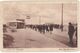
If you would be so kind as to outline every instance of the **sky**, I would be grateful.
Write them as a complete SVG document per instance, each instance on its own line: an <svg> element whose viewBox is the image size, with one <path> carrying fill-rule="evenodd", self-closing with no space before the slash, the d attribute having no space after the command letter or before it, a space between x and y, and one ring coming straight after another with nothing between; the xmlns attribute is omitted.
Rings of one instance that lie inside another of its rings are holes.
<svg viewBox="0 0 80 53"><path fill-rule="evenodd" d="M3 4L3 15L4 23L6 23L13 20L18 19L25 19L26 24L39 24L42 23L40 24L46 23L50 23L61 24L62 12L62 4L61 3L59 4L60 3L46 4L34 4L20 3L16 3L12 2L14 3L7 3ZM70 23L68 22L76 23L77 21L77 4L73 3L65 3L67 4L63 4L63 23L64 25ZM30 19L26 19L28 15L29 17L30 15Z"/></svg>

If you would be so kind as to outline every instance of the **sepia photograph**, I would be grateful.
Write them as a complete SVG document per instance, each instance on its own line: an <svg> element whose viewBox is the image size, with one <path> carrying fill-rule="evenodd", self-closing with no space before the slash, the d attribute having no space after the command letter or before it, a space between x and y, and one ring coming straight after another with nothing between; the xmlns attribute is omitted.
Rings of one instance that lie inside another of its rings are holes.
<svg viewBox="0 0 80 53"><path fill-rule="evenodd" d="M39 3L41 4L37 3L30 3L30 4L26 2L22 3L16 2L4 2L2 8L3 6L3 48L77 48L78 46L78 41L77 37L78 39L77 32L77 3L48 3L44 4L43 2L43 4Z"/></svg>

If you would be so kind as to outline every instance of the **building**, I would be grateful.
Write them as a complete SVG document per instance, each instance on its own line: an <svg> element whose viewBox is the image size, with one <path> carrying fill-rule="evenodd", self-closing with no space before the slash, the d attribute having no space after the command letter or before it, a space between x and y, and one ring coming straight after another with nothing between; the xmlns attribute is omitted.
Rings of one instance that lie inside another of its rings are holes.
<svg viewBox="0 0 80 53"><path fill-rule="evenodd" d="M13 21L9 21L7 24L10 28L17 29L25 28L25 23L21 21L15 20L11 20Z"/></svg>

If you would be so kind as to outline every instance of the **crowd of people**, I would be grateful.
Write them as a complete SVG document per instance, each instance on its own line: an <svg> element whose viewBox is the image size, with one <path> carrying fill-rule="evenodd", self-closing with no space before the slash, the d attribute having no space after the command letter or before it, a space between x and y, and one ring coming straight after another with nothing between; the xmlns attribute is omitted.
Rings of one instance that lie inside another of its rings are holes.
<svg viewBox="0 0 80 53"><path fill-rule="evenodd" d="M46 32L50 32L50 34L52 34L53 28L59 28L59 25L55 24L56 25L52 24L43 24L39 25L26 25L26 27L30 28L41 33L45 34Z"/></svg>

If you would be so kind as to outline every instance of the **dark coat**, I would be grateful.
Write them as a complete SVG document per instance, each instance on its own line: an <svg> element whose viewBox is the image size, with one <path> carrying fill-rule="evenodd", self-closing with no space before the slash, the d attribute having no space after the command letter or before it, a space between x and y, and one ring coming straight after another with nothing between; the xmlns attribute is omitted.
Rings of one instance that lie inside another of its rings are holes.
<svg viewBox="0 0 80 53"><path fill-rule="evenodd" d="M51 32L52 30L53 32L53 25L51 25L49 27Z"/></svg>
<svg viewBox="0 0 80 53"><path fill-rule="evenodd" d="M74 31L74 26L73 25L69 25L68 28L68 33L69 35L73 35L75 30Z"/></svg>
<svg viewBox="0 0 80 53"><path fill-rule="evenodd" d="M45 26L46 31L49 31L48 25Z"/></svg>

